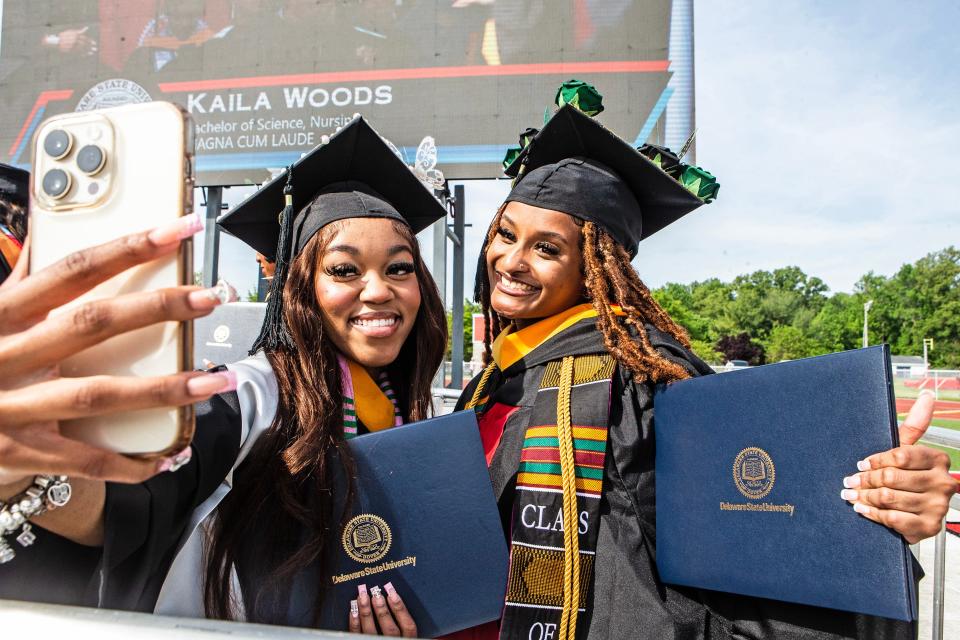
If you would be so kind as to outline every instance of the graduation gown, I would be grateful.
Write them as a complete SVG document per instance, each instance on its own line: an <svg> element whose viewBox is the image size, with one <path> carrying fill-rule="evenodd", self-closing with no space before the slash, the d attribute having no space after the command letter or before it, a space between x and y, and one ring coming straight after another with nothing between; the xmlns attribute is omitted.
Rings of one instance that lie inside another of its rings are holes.
<svg viewBox="0 0 960 640"><path fill-rule="evenodd" d="M86 547L34 526L37 538L32 548L20 549L12 562L0 566L0 598L158 613L203 618L201 550L203 542L203 524L230 490L233 473L260 435L270 426L277 407L275 377L264 355L258 355L228 366L238 377L237 391L213 397L196 406L197 424L191 461L177 472L161 474L139 485L107 483L105 511L105 537L103 547Z"/></svg>
<svg viewBox="0 0 960 640"><path fill-rule="evenodd" d="M655 451L653 420L653 385L635 382L629 372L617 365L611 384L607 453L604 466L593 581L577 626L577 638L796 638L825 640L839 638L915 638L915 625L885 619L768 600L668 585L660 581L656 570ZM525 434L539 386L547 364L567 356L607 353L594 318L586 318L542 342L502 371L495 369L482 394L486 397L478 417L494 489L509 542L517 496L516 486ZM693 376L713 374L711 368L669 336L647 325L648 338L661 355L683 366ZM481 375L467 386L457 408L463 409L474 394Z"/></svg>

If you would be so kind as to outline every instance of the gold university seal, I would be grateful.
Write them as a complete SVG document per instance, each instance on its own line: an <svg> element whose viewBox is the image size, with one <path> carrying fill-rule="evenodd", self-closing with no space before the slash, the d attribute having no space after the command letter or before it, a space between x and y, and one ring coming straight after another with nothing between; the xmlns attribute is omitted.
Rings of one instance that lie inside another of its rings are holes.
<svg viewBox="0 0 960 640"><path fill-rule="evenodd" d="M772 490L776 476L775 468L772 460L768 453L762 449L755 447L748 447L739 452L733 463L733 477L735 485L742 495L751 499L759 499L764 497Z"/></svg>
<svg viewBox="0 0 960 640"><path fill-rule="evenodd" d="M342 536L342 545L345 552L352 559L361 563L374 563L385 557L391 547L392 539L391 531L384 518L371 514L360 514L351 519L344 528Z"/></svg>

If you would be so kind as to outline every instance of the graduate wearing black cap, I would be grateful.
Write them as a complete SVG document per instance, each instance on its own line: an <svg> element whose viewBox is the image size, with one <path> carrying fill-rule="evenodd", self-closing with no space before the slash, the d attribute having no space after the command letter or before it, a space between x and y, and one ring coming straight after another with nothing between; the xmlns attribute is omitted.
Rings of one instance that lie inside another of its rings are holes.
<svg viewBox="0 0 960 640"><path fill-rule="evenodd" d="M438 291L420 256L415 234L447 214L444 207L366 122L359 117L223 217L219 226L276 262L263 328L247 360L226 367L238 376L237 397L212 410L212 419L234 422L250 433L232 475L232 490L218 505L208 537L197 533L185 546L205 547L206 566L199 569L183 551L174 563L157 603L157 613L203 616L312 627L320 622L321 595L315 579L323 573L323 552L336 529L330 523L349 487L350 453L344 441L357 435L428 417L431 381L446 348L446 321ZM359 632L368 621L345 610L335 621L346 629L348 620ZM198 570L204 576L205 592L182 588ZM358 602L358 614L371 605L366 595ZM396 624L414 624L398 614ZM239 594L232 575L239 577Z"/></svg>
<svg viewBox="0 0 960 640"><path fill-rule="evenodd" d="M222 367L234 389L196 405L197 425L191 448L177 459L178 473L163 473L139 485L108 486L102 552L43 532L40 554L21 554L42 559L53 537L61 543L56 552L71 583L90 584L83 598L61 596L64 590L32 579L32 569L22 563L0 570L0 583L35 585L39 600L194 617L214 617L307 627L319 625L324 557L351 486L352 465L347 438L428 417L431 382L446 349L446 319L436 287L420 256L415 233L447 214L445 209L366 122L358 118L226 215L221 225L259 252L277 260L267 318L250 357ZM382 609L398 628L415 634L415 621L391 613L393 600L358 597L358 615L371 607ZM374 616L353 615L347 609L337 614L334 626L375 633Z"/></svg>
<svg viewBox="0 0 960 640"><path fill-rule="evenodd" d="M911 626L899 622L667 585L658 580L655 561L655 502L653 385L714 372L690 350L688 335L653 298L631 265L641 241L715 198L718 185L703 169L683 166L663 148L636 149L573 106L563 106L522 151L512 150L507 173L517 180L491 225L478 267L477 296L486 318L488 367L467 386L457 408L475 408L505 529L511 539L511 570L501 624L474 629L479 638L667 638L788 637L792 638L907 637Z"/></svg>

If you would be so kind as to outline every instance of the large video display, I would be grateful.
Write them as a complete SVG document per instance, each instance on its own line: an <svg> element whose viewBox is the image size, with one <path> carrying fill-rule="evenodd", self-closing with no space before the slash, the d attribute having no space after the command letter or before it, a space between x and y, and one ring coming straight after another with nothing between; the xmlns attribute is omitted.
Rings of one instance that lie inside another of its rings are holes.
<svg viewBox="0 0 960 640"><path fill-rule="evenodd" d="M439 148L439 166L449 178L500 177L503 153L526 127L539 124L559 82L574 77L594 83L604 95L606 108L600 119L623 137L636 138L650 118L660 117L655 108L669 80L670 0L69 0L3 0L0 39L0 159L11 164L28 165L30 138L38 123L51 114L153 99L169 100L185 106L195 122L198 179L201 184L262 183L270 169L287 165L360 112L413 163L418 142L431 135Z"/></svg>

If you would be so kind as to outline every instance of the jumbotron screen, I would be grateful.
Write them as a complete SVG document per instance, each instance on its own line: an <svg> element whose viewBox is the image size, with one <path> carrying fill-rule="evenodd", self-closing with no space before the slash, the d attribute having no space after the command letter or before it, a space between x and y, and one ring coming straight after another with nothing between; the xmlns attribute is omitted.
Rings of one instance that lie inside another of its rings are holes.
<svg viewBox="0 0 960 640"><path fill-rule="evenodd" d="M668 52L670 0L136 0L2 0L0 41L0 160L25 167L30 161L30 139L40 120L53 114L149 100L170 100L187 108L195 124L199 184L261 183L272 169L287 166L359 112L413 164L419 142L432 135L438 148L439 169L453 178L499 177L504 152L527 126L541 126L558 84L573 77L593 83L604 96L603 123L630 141L638 136L666 87L670 76Z"/></svg>

